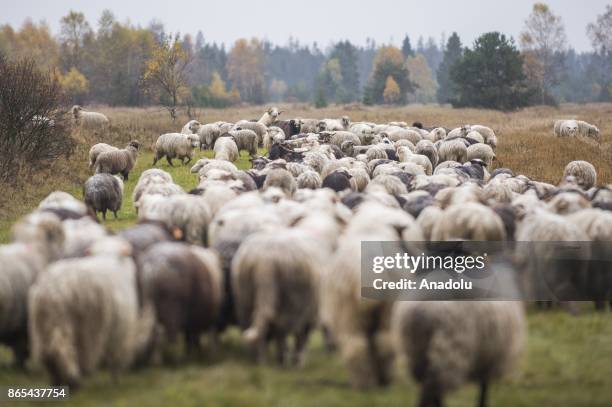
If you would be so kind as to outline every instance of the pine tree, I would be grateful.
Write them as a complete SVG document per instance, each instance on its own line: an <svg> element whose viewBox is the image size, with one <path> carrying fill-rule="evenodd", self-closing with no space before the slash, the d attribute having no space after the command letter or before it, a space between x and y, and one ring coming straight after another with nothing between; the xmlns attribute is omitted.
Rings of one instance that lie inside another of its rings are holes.
<svg viewBox="0 0 612 407"><path fill-rule="evenodd" d="M402 53L405 59L409 57L410 56L414 57L415 56L415 52L412 48L409 36L407 35L406 35L402 43Z"/></svg>
<svg viewBox="0 0 612 407"><path fill-rule="evenodd" d="M457 93L452 105L460 107L464 106L504 110L510 110L525 106L530 102L532 94L529 90L526 76L523 69L523 59L513 40L498 32L491 32L482 35L475 42L472 50L466 49L462 58L451 67L450 78L456 85Z"/></svg>
<svg viewBox="0 0 612 407"><path fill-rule="evenodd" d="M443 60L438 69L437 76L438 87L437 94L437 99L439 103L449 103L453 101L455 97L455 86L449 76L451 67L461 58L463 51L460 39L456 32L452 32L454 33L449 37L444 54Z"/></svg>

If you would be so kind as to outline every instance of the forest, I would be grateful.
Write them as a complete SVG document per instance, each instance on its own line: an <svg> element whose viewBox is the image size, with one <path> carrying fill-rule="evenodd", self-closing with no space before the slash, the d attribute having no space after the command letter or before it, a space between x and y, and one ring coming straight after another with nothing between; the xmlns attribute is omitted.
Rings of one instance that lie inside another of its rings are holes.
<svg viewBox="0 0 612 407"><path fill-rule="evenodd" d="M457 33L441 33L439 38L410 38L406 35L400 44L380 44L368 38L363 46L344 40L322 44L305 44L294 38L281 45L257 38L240 38L230 45L209 42L202 30L194 33L168 33L162 21L152 21L145 27L134 25L106 9L95 22L87 20L83 13L73 10L62 18L59 32L53 33L46 22L25 21L20 27L0 26L0 53L10 59L32 59L38 67L53 73L73 103L118 106L164 105L171 108L217 107L278 102L309 102L321 108L333 103L348 104L352 103L401 105L411 103L437 103L507 110L529 105L571 103L603 102L612 100L612 7L608 6L584 29L593 44L590 51L578 52L567 42L563 20L544 3L535 3L517 39L502 33L485 33L472 44L464 44ZM496 90L494 98L487 98L487 88Z"/></svg>

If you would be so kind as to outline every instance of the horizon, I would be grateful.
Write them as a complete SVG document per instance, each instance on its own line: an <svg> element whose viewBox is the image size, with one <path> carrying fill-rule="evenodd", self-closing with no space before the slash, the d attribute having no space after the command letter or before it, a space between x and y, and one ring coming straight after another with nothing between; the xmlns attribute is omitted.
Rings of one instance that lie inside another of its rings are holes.
<svg viewBox="0 0 612 407"><path fill-rule="evenodd" d="M448 38L453 31L457 32L464 46L471 46L476 38L485 32L498 31L511 37L518 43L518 36L535 1L522 0L501 4L483 4L476 0L467 0L460 5L439 0L413 8L414 1L387 7L393 0L380 0L375 8L352 8L347 15L336 21L333 17L345 11L344 6L335 2L316 0L311 1L308 8L297 6L295 0L286 1L273 11L270 18L264 18L266 5L242 0L228 0L224 2L203 5L192 0L175 1L172 8L168 8L165 2L156 1L149 4L144 12L136 2L132 3L109 0L103 4L86 4L73 0L61 0L48 4L37 0L24 0L9 8L0 19L0 24L9 24L17 30L29 19L36 23L43 21L48 24L53 35L58 36L61 17L73 10L84 14L92 29L96 30L98 20L103 10L108 9L113 13L117 21L147 28L152 21L162 22L167 33L191 34L194 38L201 30L206 41L224 45L229 49L238 38L257 38L281 46L287 45L291 39L296 40L302 45L316 45L323 51L336 42L346 40L358 46L365 46L368 38L373 39L377 45L388 44L400 46L405 35L409 35L412 46L416 49L419 36L425 41L431 37L438 46L442 37ZM546 1L553 13L561 16L566 29L568 49L584 52L592 51L592 46L586 32L586 26L604 12L607 0L593 0L587 8L569 0ZM225 21L218 18L207 19L195 13L184 14L185 6L196 4L217 16L227 15L229 11L243 9L242 13L233 16L235 23L228 31ZM379 25L374 22L371 31L363 27L367 19L384 22ZM448 12L438 16L432 12L443 7ZM323 18L322 22L310 25L303 22ZM388 14L391 8L401 10ZM474 18L456 18L466 15ZM404 19L405 14L411 17Z"/></svg>

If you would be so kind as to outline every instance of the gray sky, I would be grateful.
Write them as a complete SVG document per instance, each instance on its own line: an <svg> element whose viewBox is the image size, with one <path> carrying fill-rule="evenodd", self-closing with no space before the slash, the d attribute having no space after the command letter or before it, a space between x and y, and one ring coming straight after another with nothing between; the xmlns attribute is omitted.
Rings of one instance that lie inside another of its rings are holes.
<svg viewBox="0 0 612 407"><path fill-rule="evenodd" d="M405 34L409 34L414 46L420 34L424 37L433 36L438 43L442 33L458 32L464 44L470 44L481 33L496 30L511 35L516 39L533 4L534 0L514 0L510 1L480 0L443 1L439 0L365 0L358 6L356 1L310 0L287 0L267 1L245 0L150 0L146 1L114 0L90 1L62 0L0 0L1 7L0 22L19 27L28 16L35 21L45 20L56 34L59 28L59 19L71 9L83 12L92 26L96 27L101 11L106 8L111 10L119 21L129 20L134 24L146 26L153 18L163 22L168 32L195 33L201 29L207 41L230 43L241 37L265 38L276 44L285 44L290 35L309 45L315 40L322 49L337 40L348 39L357 44L364 44L367 37L374 38L377 43L394 43L399 45ZM555 13L561 15L566 27L568 44L579 51L591 50L591 46L586 33L586 25L602 13L611 0L546 0Z"/></svg>

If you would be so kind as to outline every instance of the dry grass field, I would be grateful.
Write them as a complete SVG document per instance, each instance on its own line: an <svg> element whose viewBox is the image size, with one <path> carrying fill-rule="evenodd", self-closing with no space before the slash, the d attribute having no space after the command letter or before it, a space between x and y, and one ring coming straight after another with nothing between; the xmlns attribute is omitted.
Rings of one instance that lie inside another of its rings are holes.
<svg viewBox="0 0 612 407"><path fill-rule="evenodd" d="M228 406L232 405L267 406L353 405L358 406L384 405L388 406L413 405L417 396L417 388L398 363L395 382L388 388L363 392L350 389L346 372L337 355L325 353L318 333L311 341L304 369L292 370L253 364L236 330L230 330L222 339L222 346L216 353L175 366L153 366L127 373L114 383L108 373L100 373L89 379L66 405ZM354 121L364 120L382 122L397 120L450 127L467 123L488 125L496 131L499 140L497 166L503 166L538 180L557 184L566 164L573 160L587 160L595 166L599 175L598 183L612 183L612 104L566 105L559 108L537 107L510 113L431 106L410 106L398 108L332 107L325 109L285 105L284 117L336 117L347 114ZM561 311L529 311L528 348L518 373L492 388L490 401L493 406L610 406L612 402L612 312L595 313L591 304L584 304L578 316ZM61 189L80 197L82 183L90 175L87 168L87 152L90 145L100 141L123 146L131 139L138 139L144 146L135 169L126 185L124 204L117 220L110 218L106 225L114 231L137 221L131 203L131 194L140 173L152 165L151 147L161 133L179 130L188 118L182 117L174 124L163 109L99 108L113 121L110 133L100 139L86 134L74 134L80 143L75 155L68 161L60 160L44 173L25 178L16 186L3 186L0 198L0 242L8 242L11 223L35 207L50 191ZM576 118L596 124L602 132L602 144L575 139L555 139L552 134L553 121L559 118ZM24 373L11 368L8 350L0 346L0 385L34 386L47 384L42 372ZM258 118L264 107L249 108L198 111L198 119L204 122ZM157 166L171 172L175 181L187 189L197 185L196 175L189 173L189 166L170 168L164 160ZM448 406L473 405L477 396L476 386L468 386L448 398ZM237 165L248 169L248 158L243 155ZM197 157L210 153L197 152Z"/></svg>

